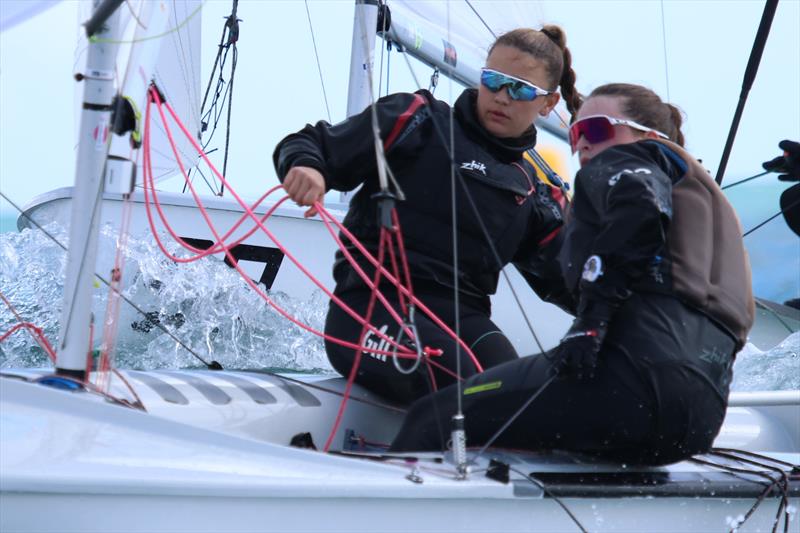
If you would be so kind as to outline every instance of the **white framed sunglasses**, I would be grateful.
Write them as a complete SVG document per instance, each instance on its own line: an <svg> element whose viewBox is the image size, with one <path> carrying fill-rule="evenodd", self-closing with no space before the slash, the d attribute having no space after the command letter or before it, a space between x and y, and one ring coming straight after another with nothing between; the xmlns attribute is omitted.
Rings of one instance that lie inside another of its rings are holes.
<svg viewBox="0 0 800 533"><path fill-rule="evenodd" d="M575 153L577 144L582 135L587 141L594 144L604 142L614 138L616 134L613 126L618 125L624 125L642 132L653 132L660 137L668 140L670 138L665 134L652 128L647 127L631 120L617 118L604 115L592 115L575 122L570 126L569 133L569 139L572 152Z"/></svg>

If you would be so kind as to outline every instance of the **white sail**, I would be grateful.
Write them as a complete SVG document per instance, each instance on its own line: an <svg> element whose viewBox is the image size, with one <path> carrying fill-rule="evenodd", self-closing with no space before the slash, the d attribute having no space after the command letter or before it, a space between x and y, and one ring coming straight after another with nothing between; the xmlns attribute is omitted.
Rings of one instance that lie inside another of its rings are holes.
<svg viewBox="0 0 800 533"><path fill-rule="evenodd" d="M399 41L409 54L432 66L439 68L442 72L465 86L476 86L489 49L499 35L519 27L540 28L543 20L540 4L531 2L448 2L399 0L387 3L391 15L382 23L387 25L388 39ZM550 161L551 165L563 167L559 162L566 159L566 122L559 110L536 121L539 128L552 134L561 140L563 154L548 154L548 160L555 156L558 161Z"/></svg>
<svg viewBox="0 0 800 533"><path fill-rule="evenodd" d="M0 4L0 32L7 30L37 15L59 3L61 0L3 0Z"/></svg>
<svg viewBox="0 0 800 533"><path fill-rule="evenodd" d="M152 79L175 110L189 131L200 133L200 109L202 98L200 83L201 64L200 57L202 0L180 0L168 2L162 1L141 0L137 2L127 2L120 7L121 23L124 29L116 66L117 85L124 96L129 96L123 88L142 84L142 79L128 80L133 77L146 79L145 85ZM180 169L159 118L153 117L152 158L154 175L157 181L176 176L180 177ZM129 57L137 63L139 55L131 55L132 44L149 45L153 42L158 58L155 68L146 73L136 64L129 64ZM184 166L189 169L196 165L198 159L188 140L176 134L174 138ZM110 154L127 158L131 153L128 135L113 138ZM147 26L145 9L156 9L167 15L166 25ZM85 34L81 34L76 52L77 72L85 59L86 39ZM83 2L79 15L81 21L87 20L91 9L91 2ZM137 107L143 118L145 106L144 94L138 94ZM143 178L140 161L137 167L136 183L141 184ZM79 85L76 89L76 96L80 90Z"/></svg>
<svg viewBox="0 0 800 533"><path fill-rule="evenodd" d="M444 35L452 35L453 43L460 47L481 50L484 57L488 49L497 36L512 29L523 27L540 28L543 20L543 11L539 2L523 2L507 0L473 0L469 2L444 2L433 0L391 0L388 4L392 10L439 27Z"/></svg>

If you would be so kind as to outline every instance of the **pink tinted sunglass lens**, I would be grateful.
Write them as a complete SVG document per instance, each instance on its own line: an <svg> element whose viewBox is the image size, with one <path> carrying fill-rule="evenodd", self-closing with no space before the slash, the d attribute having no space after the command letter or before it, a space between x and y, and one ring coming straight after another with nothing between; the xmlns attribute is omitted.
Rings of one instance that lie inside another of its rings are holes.
<svg viewBox="0 0 800 533"><path fill-rule="evenodd" d="M613 138L615 133L613 126L605 117L592 117L579 121L572 125L569 132L569 139L573 154L576 150L577 143L582 135L587 141L591 143L599 143Z"/></svg>

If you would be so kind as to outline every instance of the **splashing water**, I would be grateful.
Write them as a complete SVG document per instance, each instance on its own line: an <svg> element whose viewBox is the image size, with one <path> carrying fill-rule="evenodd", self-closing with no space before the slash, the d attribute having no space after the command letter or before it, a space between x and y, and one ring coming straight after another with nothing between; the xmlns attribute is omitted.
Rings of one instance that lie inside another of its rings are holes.
<svg viewBox="0 0 800 533"><path fill-rule="evenodd" d="M745 519L744 515L741 514L735 517L731 516L727 516L725 521L726 523L726 528L733 533L737 533L739 531L739 527L744 523Z"/></svg>
<svg viewBox="0 0 800 533"><path fill-rule="evenodd" d="M149 237L136 238L132 235L128 241L122 279L123 294L144 312L138 311L123 301L120 306L114 356L116 366L123 368L149 369L202 367L201 362L160 328L165 328L206 361L216 360L228 369L266 368L308 372L332 373L321 338L289 322L246 285L237 272L214 257L186 264L176 264L165 257ZM9 232L0 234L0 291L11 301L21 318L42 328L46 337L55 345L59 327L66 262L66 252L40 231L27 229L19 233ZM800 332L795 332L773 349L763 352L749 344L737 355L732 390L800 390ZM0 344L0 368L50 366L47 356L26 331L17 331ZM302 322L322 331L327 310L327 297L319 290L307 299L297 299L283 293L270 293L272 300ZM99 348L106 313L107 287L98 282L93 297L92 308L96 323L94 347ZM98 250L98 264L112 264L116 249L115 232L109 227L102 227ZM17 325L17 319L5 305L0 304L0 335ZM67 232L55 222L44 228L62 243L67 242ZM183 253L179 245L166 237L168 251L176 255Z"/></svg>
<svg viewBox="0 0 800 533"><path fill-rule="evenodd" d="M732 390L745 391L778 390L795 390L800 389L800 332L794 332L785 339L778 345L767 351L762 351L751 344L747 344L738 354L734 367Z"/></svg>
<svg viewBox="0 0 800 533"><path fill-rule="evenodd" d="M313 372L333 372L327 361L322 339L287 321L245 284L237 272L213 257L186 264L176 264L165 257L152 240L129 237L123 269L122 291L125 297L136 304L144 313L121 301L114 358L118 367L144 369L201 367L202 363L160 328L165 328L206 361L215 360L230 369L265 368ZM19 233L0 233L0 288L22 318L42 328L46 337L55 345L64 283L66 253L41 232L27 229ZM48 358L28 333L19 330L0 344L0 368L49 366ZM269 294L275 302L300 321L318 330L322 330L327 309L327 298L318 291L305 301L280 293ZM95 320L94 348L100 346L109 288L98 282L93 295L92 309ZM97 264L112 264L117 242L110 227L101 228ZM18 322L6 305L0 307L0 335ZM66 231L55 223L44 228L62 243L67 241ZM167 247L172 254L182 254L177 243L170 242Z"/></svg>

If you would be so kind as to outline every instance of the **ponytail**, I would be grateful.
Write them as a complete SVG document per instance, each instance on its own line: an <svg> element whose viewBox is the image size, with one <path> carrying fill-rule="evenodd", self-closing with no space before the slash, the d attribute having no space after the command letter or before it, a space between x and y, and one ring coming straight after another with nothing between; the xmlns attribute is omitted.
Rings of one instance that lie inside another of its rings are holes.
<svg viewBox="0 0 800 533"><path fill-rule="evenodd" d="M573 117L582 103L582 98L575 86L576 75L571 65L571 54L566 45L566 36L561 27L554 25L546 25L539 31L528 28L519 28L508 32L498 37L489 50L489 55L497 45L511 46L529 54L544 63L548 78L548 90L556 90L560 85L560 92L565 101L568 110Z"/></svg>
<svg viewBox="0 0 800 533"><path fill-rule="evenodd" d="M541 30L562 52L562 62L561 75L558 81L560 86L560 91L563 97L568 111L573 119L582 103L582 97L575 87L576 75L572 67L571 53L569 49L566 45L566 36L564 31L559 26L553 25L546 25Z"/></svg>

